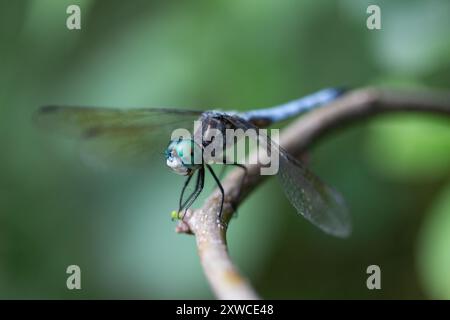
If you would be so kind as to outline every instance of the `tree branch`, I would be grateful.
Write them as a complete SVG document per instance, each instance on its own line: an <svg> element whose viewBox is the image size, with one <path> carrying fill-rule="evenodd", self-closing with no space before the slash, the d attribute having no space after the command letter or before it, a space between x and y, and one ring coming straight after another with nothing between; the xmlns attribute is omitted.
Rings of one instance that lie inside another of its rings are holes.
<svg viewBox="0 0 450 320"><path fill-rule="evenodd" d="M314 110L304 115L284 129L280 137L280 145L293 155L299 156L314 142L324 134L331 130L361 119L371 117L381 113L403 111L415 111L446 114L450 116L450 92L432 92L404 91L370 88L364 88L352 91L326 106ZM220 209L220 192L216 189L200 209L188 211L183 221L179 222L176 231L180 233L189 233L195 235L200 259L206 276L217 298L222 299L258 299L259 297L246 279L241 275L229 256L226 241L226 235L227 227L219 223L217 215ZM267 177L260 175L260 165L247 165L248 174L239 193L239 188L244 172L238 168L232 171L222 183L225 191L225 200L223 212L223 220L228 223L233 213L233 203L238 204L244 200L249 193Z"/></svg>

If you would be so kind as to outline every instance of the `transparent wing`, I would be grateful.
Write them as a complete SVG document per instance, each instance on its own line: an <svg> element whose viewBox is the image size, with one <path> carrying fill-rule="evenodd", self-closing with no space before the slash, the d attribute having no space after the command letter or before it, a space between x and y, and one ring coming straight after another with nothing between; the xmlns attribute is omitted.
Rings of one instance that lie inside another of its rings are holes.
<svg viewBox="0 0 450 320"><path fill-rule="evenodd" d="M280 154L280 166L279 179L282 186L287 197L298 213L327 233L340 237L347 237L351 232L351 221L349 213L345 203L341 195L336 191L324 183L315 175L307 169L297 160L287 155L285 151Z"/></svg>
<svg viewBox="0 0 450 320"><path fill-rule="evenodd" d="M35 115L35 121L39 127L60 133L66 136L74 138L80 141L80 149L82 158L89 164L99 166L114 164L136 166L151 165L156 155L162 162L165 148L169 142L172 130L182 128L192 131L195 120L201 115L202 111L175 109L122 109L87 107L47 106L39 109Z"/></svg>
<svg viewBox="0 0 450 320"><path fill-rule="evenodd" d="M347 237L351 232L351 219L348 210L344 201L339 193L324 183L301 163L272 140L267 137L258 135L260 142L262 137L264 139L263 143L269 142L271 152L279 152L280 166L278 176L286 196L298 213L327 233L340 237ZM258 128L246 121L237 117L230 117L230 122L237 127L245 130L251 128L258 130Z"/></svg>

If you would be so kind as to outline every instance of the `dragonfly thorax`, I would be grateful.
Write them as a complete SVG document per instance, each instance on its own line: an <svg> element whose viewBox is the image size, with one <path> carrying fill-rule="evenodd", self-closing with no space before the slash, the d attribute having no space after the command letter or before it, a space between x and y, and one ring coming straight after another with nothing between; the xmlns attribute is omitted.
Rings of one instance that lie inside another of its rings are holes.
<svg viewBox="0 0 450 320"><path fill-rule="evenodd" d="M203 163L202 152L202 148L191 139L181 139L176 140L172 140L169 144L165 152L166 162L167 166L171 168L175 173L182 175L188 175L192 174L195 170L201 167Z"/></svg>

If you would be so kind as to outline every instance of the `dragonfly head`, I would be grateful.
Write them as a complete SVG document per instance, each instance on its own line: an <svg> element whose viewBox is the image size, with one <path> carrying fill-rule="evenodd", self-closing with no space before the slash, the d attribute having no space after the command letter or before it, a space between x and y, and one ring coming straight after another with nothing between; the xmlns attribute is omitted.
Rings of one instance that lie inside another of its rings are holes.
<svg viewBox="0 0 450 320"><path fill-rule="evenodd" d="M181 138L177 140L172 140L165 151L165 155L166 161L167 166L171 168L175 173L186 176L190 175L197 169L201 167L203 163L202 154L202 150L200 146L190 139L183 139Z"/></svg>

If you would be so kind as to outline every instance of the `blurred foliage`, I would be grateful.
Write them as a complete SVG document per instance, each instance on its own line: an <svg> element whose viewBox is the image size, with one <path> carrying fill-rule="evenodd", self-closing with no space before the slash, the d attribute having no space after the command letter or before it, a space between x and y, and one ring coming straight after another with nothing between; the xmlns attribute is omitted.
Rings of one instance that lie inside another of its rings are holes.
<svg viewBox="0 0 450 320"><path fill-rule="evenodd" d="M450 270L450 236L450 185L448 185L437 198L428 213L428 218L421 231L421 237L419 237L419 248L418 263L423 279L423 284L433 298L450 299L450 276L448 270Z"/></svg>
<svg viewBox="0 0 450 320"><path fill-rule="evenodd" d="M373 166L379 170L379 173L405 180L416 180L416 182L440 179L447 174L450 166L450 139L449 120L444 117L420 115L403 115L399 116L389 116L372 122L368 133L367 144L368 160L371 161Z"/></svg>
<svg viewBox="0 0 450 320"><path fill-rule="evenodd" d="M446 0L418 1L234 0L176 2L172 1L0 0L0 298L212 298L200 266L193 238L175 234L169 214L176 206L183 179L155 165L143 172L96 171L81 165L74 143L41 133L32 125L31 115L38 106L48 104L119 106L173 106L208 109L216 108L241 110L274 105L324 87L348 85L354 87L374 84L395 87L448 89L450 85L450 2ZM419 115L387 115L328 135L311 150L311 167L325 180L342 192L351 209L354 220L354 234L347 240L339 240L325 235L294 214L274 178L258 188L239 209L238 218L232 221L229 237L231 255L265 298L449 298L449 243L450 193L444 187L449 184L450 128L448 119ZM73 32L65 29L66 9L69 4L79 4L82 11L82 30ZM371 264L380 265L382 272L382 291L369 291L366 287L366 267ZM82 291L66 290L66 267L71 264L80 265L82 272ZM383 30L369 31L366 26L368 3L381 5ZM204 197L214 184L208 181Z"/></svg>

